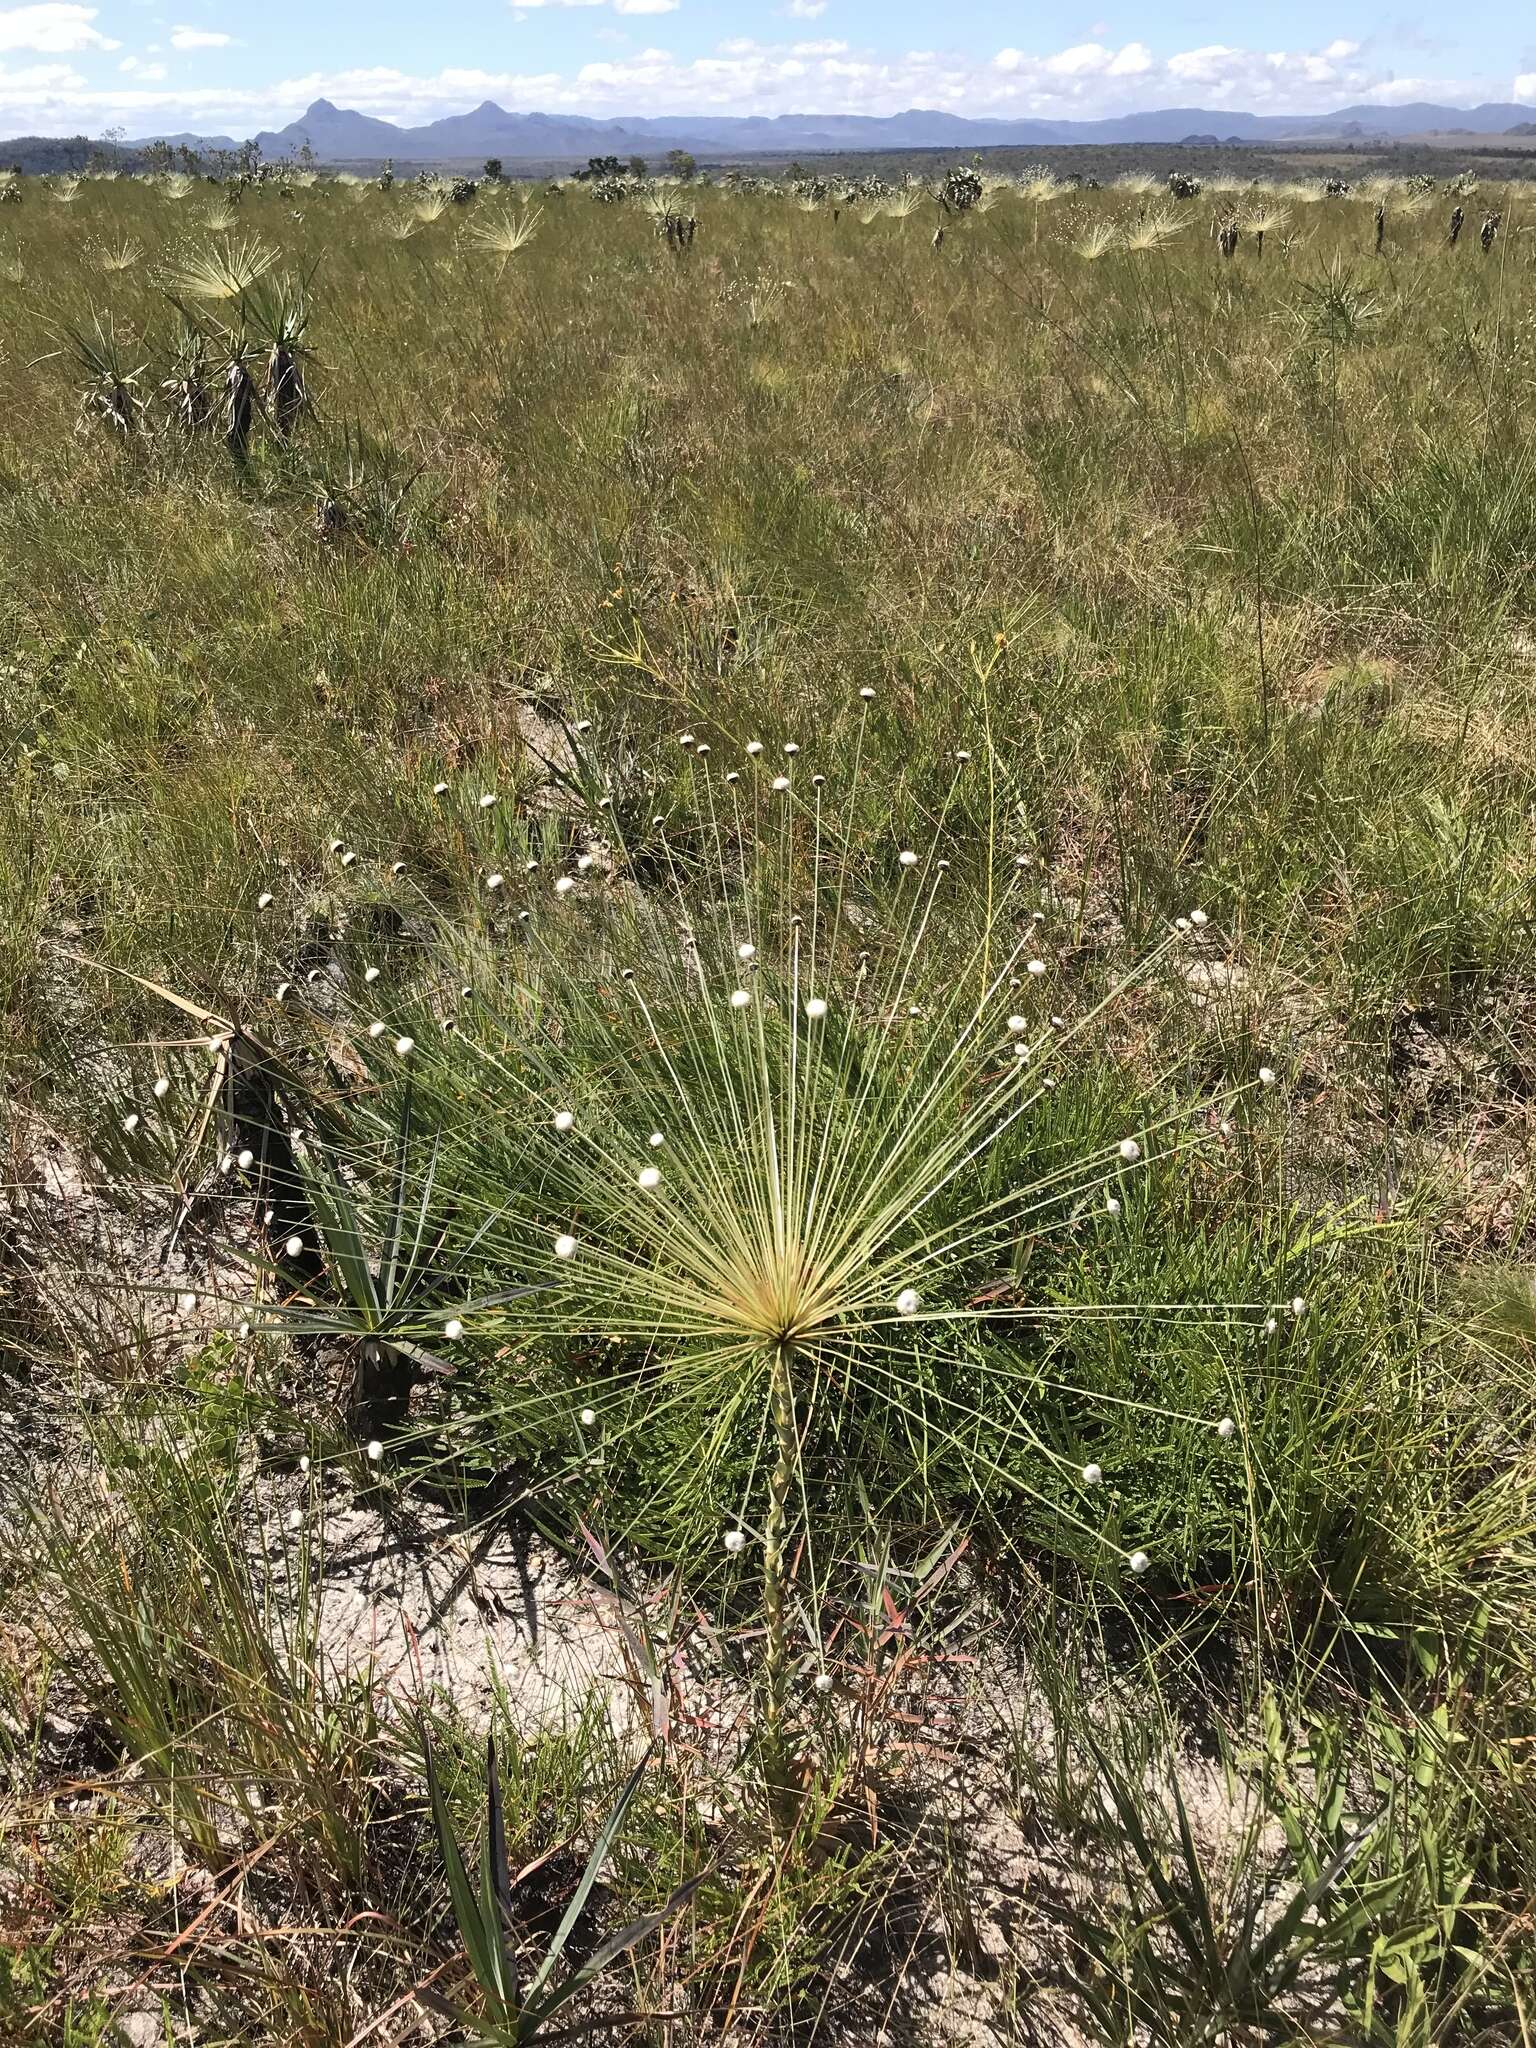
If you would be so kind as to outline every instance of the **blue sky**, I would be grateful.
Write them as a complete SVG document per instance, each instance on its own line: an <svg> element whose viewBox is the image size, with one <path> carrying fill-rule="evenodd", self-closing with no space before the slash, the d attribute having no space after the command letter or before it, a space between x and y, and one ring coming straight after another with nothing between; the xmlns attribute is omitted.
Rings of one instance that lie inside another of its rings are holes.
<svg viewBox="0 0 1536 2048"><path fill-rule="evenodd" d="M1158 105L1316 112L1353 101L1518 99L1536 103L1536 15L1515 0L1491 0L1474 13L1405 13L1342 0L1258 0L1239 8L1048 0L1029 9L976 0L658 0L458 0L432 8L411 0L44 0L10 7L0 0L0 134L183 128L244 134L287 122L318 96L402 122L422 122L490 98L513 109L595 113L894 111L917 104L976 114L1087 117Z"/></svg>

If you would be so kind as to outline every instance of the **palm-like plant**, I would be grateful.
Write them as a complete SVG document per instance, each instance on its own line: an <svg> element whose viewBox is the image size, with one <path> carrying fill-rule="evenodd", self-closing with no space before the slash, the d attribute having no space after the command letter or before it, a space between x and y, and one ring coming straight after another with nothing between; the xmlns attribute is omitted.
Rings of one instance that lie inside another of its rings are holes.
<svg viewBox="0 0 1536 2048"><path fill-rule="evenodd" d="M1120 234L1115 223L1109 220L1100 220L1092 223L1073 245L1074 253L1087 262L1097 261L1114 248Z"/></svg>
<svg viewBox="0 0 1536 2048"><path fill-rule="evenodd" d="M166 275L166 288L174 295L211 303L242 299L277 260L278 251L249 235L238 242L217 243L174 266Z"/></svg>
<svg viewBox="0 0 1536 2048"><path fill-rule="evenodd" d="M161 394L177 426L187 435L198 433L211 423L215 403L209 385L210 367L208 337L193 321L183 318L170 376L161 382Z"/></svg>
<svg viewBox="0 0 1536 2048"><path fill-rule="evenodd" d="M474 220L468 231L470 241L477 248L500 258L499 271L504 271L508 261L534 238L542 217L542 208L527 208L515 214L504 206L488 218ZM656 212L656 205L648 200L649 211Z"/></svg>
<svg viewBox="0 0 1536 2048"><path fill-rule="evenodd" d="M1126 228L1125 241L1127 249L1134 252L1145 253L1164 249L1188 224L1188 218L1177 214L1167 206L1149 210Z"/></svg>
<svg viewBox="0 0 1536 2048"><path fill-rule="evenodd" d="M285 277L274 284L264 279L247 292L242 303L245 319L266 350L266 392L272 424L280 436L287 438L310 401L304 366L309 351L307 345L309 315L304 281Z"/></svg>
<svg viewBox="0 0 1536 2048"><path fill-rule="evenodd" d="M87 373L88 380L80 396L80 423L100 422L125 435L132 435L142 423L143 397L140 383L144 365L131 366L128 355L109 314L106 318L94 314L90 328L66 329L66 339L79 367Z"/></svg>

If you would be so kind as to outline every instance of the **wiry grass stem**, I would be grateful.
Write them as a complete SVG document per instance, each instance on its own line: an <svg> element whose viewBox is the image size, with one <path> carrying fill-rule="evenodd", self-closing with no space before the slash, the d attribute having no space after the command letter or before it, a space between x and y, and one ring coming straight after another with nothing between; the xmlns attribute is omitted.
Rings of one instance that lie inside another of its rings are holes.
<svg viewBox="0 0 1536 2048"><path fill-rule="evenodd" d="M779 1342L769 1353L769 1406L777 1453L769 1485L769 1500L764 1532L764 1605L766 1640L765 1674L766 1688L763 1755L771 1811L777 1826L786 1830L792 1823L792 1796L784 1734L789 1658L786 1621L786 1603L788 1502L794 1481L798 1455L792 1374L793 1346Z"/></svg>

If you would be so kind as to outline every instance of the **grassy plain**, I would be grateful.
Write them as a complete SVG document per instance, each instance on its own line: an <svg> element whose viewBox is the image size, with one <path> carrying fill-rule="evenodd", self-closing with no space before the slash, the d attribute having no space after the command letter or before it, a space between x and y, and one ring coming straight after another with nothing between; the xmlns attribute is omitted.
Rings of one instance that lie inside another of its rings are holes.
<svg viewBox="0 0 1536 2048"><path fill-rule="evenodd" d="M706 186L670 196L698 234L674 248L641 195L483 191L467 206L341 181L216 188L86 178L0 206L0 550L7 803L0 810L0 941L8 1147L0 1274L7 1425L0 2030L21 2041L433 2039L435 1994L509 2041L580 2027L650 2041L1527 2041L1533 2025L1532 1213L1536 327L1524 188L1444 192L995 187L975 210ZM329 1528L422 1556L531 1544L602 1608L633 1717L577 1696L533 1727L508 1692L343 1660L327 1627ZM480 1835L491 1727L513 1874L508 1946L576 1973L568 2005L510 1992L445 1842ZM666 1215L635 1175L662 1097ZM280 433L273 347L300 365L307 399ZM230 366L252 377L249 446L227 445ZM582 1868L616 1815L598 1884Z"/></svg>

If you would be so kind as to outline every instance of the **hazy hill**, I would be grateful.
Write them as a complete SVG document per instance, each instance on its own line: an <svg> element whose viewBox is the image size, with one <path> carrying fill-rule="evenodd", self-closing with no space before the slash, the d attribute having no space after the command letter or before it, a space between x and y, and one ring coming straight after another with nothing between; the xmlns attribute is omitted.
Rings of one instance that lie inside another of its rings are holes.
<svg viewBox="0 0 1536 2048"><path fill-rule="evenodd" d="M320 100L284 128L257 137L267 155L280 156L307 144L323 162L395 157L400 162L497 156L510 160L581 161L593 154L660 156L674 146L719 156L796 151L1089 143L1176 143L1195 132L1236 140L1396 137L1450 130L1471 134L1501 135L1536 112L1513 103L1459 109L1426 102L1397 107L1351 106L1326 115L1258 115L1188 107L1157 109L1092 121L975 119L919 108L884 117L828 114L730 117L702 115L600 119L572 114L517 113L487 101L470 111L413 127L398 125Z"/></svg>

